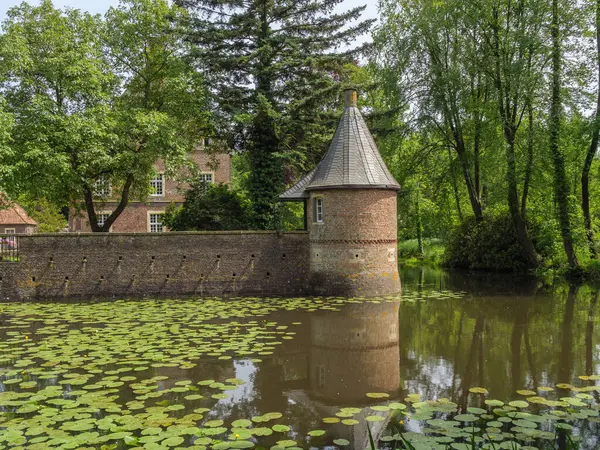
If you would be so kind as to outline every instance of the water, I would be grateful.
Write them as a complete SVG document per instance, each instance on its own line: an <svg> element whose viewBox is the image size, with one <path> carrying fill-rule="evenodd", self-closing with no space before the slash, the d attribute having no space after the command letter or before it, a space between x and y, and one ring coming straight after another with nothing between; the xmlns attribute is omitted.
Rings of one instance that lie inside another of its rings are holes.
<svg viewBox="0 0 600 450"><path fill-rule="evenodd" d="M482 387L489 391L486 399L525 400L518 390L554 389L558 383L570 383L577 387L594 386L599 381L581 380L579 376L600 374L599 290L590 287L544 286L534 279L448 273L433 269L403 269L401 274L405 293L403 302L353 303L309 299L288 301L253 299L200 302L193 300L71 304L0 305L0 412L0 448L29 444L31 448L75 448L111 444L124 448L126 437L144 448L201 447L229 439L252 441L265 448L324 447L341 438L349 442L344 448L364 448L368 443L366 417L379 415L383 420L369 422L375 438L392 434L393 410L376 410L392 401L406 403L408 394L420 394L423 399L448 399L457 404L458 413L470 406L486 407L483 396L468 392L471 387ZM413 411L413 419L403 418L403 432L424 430L426 418L449 418L442 406L432 411ZM598 423L594 417L583 426L575 424L586 449L600 448ZM255 418L250 429L263 429L256 436L232 421ZM572 395L567 387L548 394L552 399ZM324 430L324 436L308 437L311 430ZM153 427L150 437L141 431ZM54 394L47 386L60 386Z"/></svg>

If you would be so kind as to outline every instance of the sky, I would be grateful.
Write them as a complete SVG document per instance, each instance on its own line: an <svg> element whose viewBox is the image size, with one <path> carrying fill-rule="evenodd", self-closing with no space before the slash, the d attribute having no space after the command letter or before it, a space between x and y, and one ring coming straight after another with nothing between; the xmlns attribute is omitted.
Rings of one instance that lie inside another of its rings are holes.
<svg viewBox="0 0 600 450"><path fill-rule="evenodd" d="M56 7L63 7L67 6L87 11L91 13L103 13L111 6L116 6L119 0L54 0L53 2ZM377 11L376 0L344 0L339 6L338 10L346 10L356 6L367 5L365 12L363 14L363 18L377 18ZM6 19L6 11L11 7L22 3L22 0L0 0L0 21ZM27 0L34 5L39 2L35 0Z"/></svg>

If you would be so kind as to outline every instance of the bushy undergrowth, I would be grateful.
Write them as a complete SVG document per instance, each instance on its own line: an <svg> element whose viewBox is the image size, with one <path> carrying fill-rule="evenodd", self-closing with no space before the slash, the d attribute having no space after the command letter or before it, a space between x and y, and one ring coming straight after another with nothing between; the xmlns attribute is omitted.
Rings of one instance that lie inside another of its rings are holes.
<svg viewBox="0 0 600 450"><path fill-rule="evenodd" d="M439 264L442 260L445 248L443 240L434 238L428 238L423 240L423 255L419 248L417 239L410 239L398 243L398 259L405 264L431 264L435 265Z"/></svg>
<svg viewBox="0 0 600 450"><path fill-rule="evenodd" d="M527 267L523 249L518 239L517 233L510 216L507 211L501 211L488 214L483 222L477 224L473 217L468 219L452 233L447 245L443 260L443 264L448 267L473 270L525 272ZM538 253L543 257L547 257L551 251L552 238L548 238L542 224L534 223L529 223L528 227Z"/></svg>

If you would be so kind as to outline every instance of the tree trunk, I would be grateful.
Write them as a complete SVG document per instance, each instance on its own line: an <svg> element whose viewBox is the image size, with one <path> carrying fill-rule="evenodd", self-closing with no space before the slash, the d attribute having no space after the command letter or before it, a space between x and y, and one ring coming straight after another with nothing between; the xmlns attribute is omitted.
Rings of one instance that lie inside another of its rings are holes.
<svg viewBox="0 0 600 450"><path fill-rule="evenodd" d="M422 231L423 233L420 211L420 183L417 183L416 206L417 233L418 249L420 257L424 257L424 253L423 240Z"/></svg>
<svg viewBox="0 0 600 450"><path fill-rule="evenodd" d="M598 250L596 245L590 209L589 178L591 168L594 157L597 152L600 134L600 0L596 0L596 45L597 51L596 58L598 82L597 91L597 101L596 110L592 127L592 135L590 147L588 149L582 172L581 184L582 196L582 208L589 249L592 259L598 259Z"/></svg>
<svg viewBox="0 0 600 450"><path fill-rule="evenodd" d="M551 27L552 47L552 95L549 122L550 134L550 147L554 168L554 186L555 196L558 208L559 221L563 243L570 269L574 269L579 266L575 252L570 220L568 200L569 190L566 174L564 159L560 146L561 96L561 47L560 38L558 0L552 0L552 23Z"/></svg>
<svg viewBox="0 0 600 450"><path fill-rule="evenodd" d="M505 133L508 144L507 147L507 172L508 198L509 210L517 233L518 239L523 249L525 258L527 262L528 268L536 268L539 264L539 258L528 232L526 222L524 218L521 214L519 203L516 170L514 135Z"/></svg>
<svg viewBox="0 0 600 450"><path fill-rule="evenodd" d="M475 124L474 147L473 153L474 172L474 186L476 195L479 201L480 208L483 209L482 204L481 197L480 174L480 158L481 136L481 119L479 111L477 111L474 118Z"/></svg>
<svg viewBox="0 0 600 450"><path fill-rule="evenodd" d="M88 187L84 193L85 204L88 216L88 219L90 226L92 232L100 232L102 231L98 224L97 216L95 210L93 199L93 190Z"/></svg>
<svg viewBox="0 0 600 450"><path fill-rule="evenodd" d="M99 227L93 199L93 192L91 188L87 188L84 194L85 198L85 203L89 221L92 232L109 232L112 225L124 210L128 203L129 199L130 190L134 180L134 177L131 173L127 178L123 187L119 203L116 208L109 216L102 226Z"/></svg>
<svg viewBox="0 0 600 450"><path fill-rule="evenodd" d="M479 195L475 190L475 186L471 178L469 162L467 156L466 149L463 137L455 134L454 138L456 147L456 149L463 172L465 183L467 187L470 203L477 222L479 223L483 221L483 212Z"/></svg>
<svg viewBox="0 0 600 450"><path fill-rule="evenodd" d="M461 206L460 199L454 166L453 162L452 155L450 148L448 148L448 152L450 165L451 178L453 190L454 195L458 214L461 224L464 220Z"/></svg>
<svg viewBox="0 0 600 450"><path fill-rule="evenodd" d="M526 214L527 200L530 182L533 170L534 146L534 118L533 109L530 101L529 100L527 105L528 115L528 132L527 155L527 162L525 172L522 196L521 199L521 214L524 220L526 220Z"/></svg>

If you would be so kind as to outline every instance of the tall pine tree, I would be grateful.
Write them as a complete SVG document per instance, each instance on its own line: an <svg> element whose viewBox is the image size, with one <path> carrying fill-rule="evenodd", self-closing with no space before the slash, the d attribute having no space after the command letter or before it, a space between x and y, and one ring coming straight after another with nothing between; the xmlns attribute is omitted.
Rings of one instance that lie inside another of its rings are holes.
<svg viewBox="0 0 600 450"><path fill-rule="evenodd" d="M221 133L227 133L236 148L247 151L250 171L247 188L254 207L257 228L273 227L273 207L284 186L284 166L309 166L325 150L335 122L331 116L344 74L344 65L352 62L366 47L353 45L357 38L369 30L374 20L359 21L365 6L357 7L342 13L333 11L343 0L176 0L190 12L187 33L192 49L192 56L212 87L216 108L221 118Z"/></svg>

